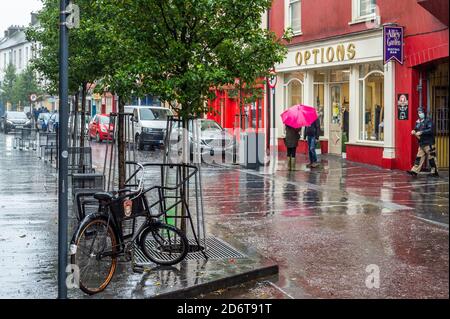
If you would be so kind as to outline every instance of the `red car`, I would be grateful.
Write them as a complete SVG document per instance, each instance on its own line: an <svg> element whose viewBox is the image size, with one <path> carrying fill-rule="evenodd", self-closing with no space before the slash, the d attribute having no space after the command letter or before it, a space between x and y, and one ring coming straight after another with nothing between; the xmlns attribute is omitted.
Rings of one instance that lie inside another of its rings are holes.
<svg viewBox="0 0 450 319"><path fill-rule="evenodd" d="M101 142L105 140L112 140L113 124L110 124L110 119L109 115L103 114L96 114L92 119L90 123L89 122L88 133L89 139L95 138L97 142Z"/></svg>

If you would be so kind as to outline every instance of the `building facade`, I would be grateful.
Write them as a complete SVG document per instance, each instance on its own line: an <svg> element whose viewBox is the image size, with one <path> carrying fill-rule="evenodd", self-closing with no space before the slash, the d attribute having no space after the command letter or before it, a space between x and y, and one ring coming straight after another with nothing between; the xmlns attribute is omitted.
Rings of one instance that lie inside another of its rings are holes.
<svg viewBox="0 0 450 319"><path fill-rule="evenodd" d="M10 64L14 65L17 74L19 74L26 70L29 65L31 60L37 56L41 44L29 42L26 38L25 30L26 28L22 26L11 26L6 30L4 31L4 35L0 40L0 83L3 82L6 70ZM31 13L31 25L38 23L35 13ZM42 101L43 106L51 106L51 102L46 101ZM0 106L0 107L5 108L8 106Z"/></svg>
<svg viewBox="0 0 450 319"><path fill-rule="evenodd" d="M270 116L275 125L273 131L279 150L283 148L284 127L279 116L286 108L299 103L317 107L322 129L321 144L322 152L344 156L350 160L387 168L410 169L417 150L417 141L410 133L417 118L417 107L423 107L434 121L439 166L448 168L448 0L338 0L274 0L269 15L269 28L281 37L286 29L294 36L288 45L288 54L284 62L276 66L277 84L274 92L267 91L267 99L275 102ZM404 28L404 64L391 61L385 64L383 57L383 25L396 25ZM407 117L399 115L399 104L408 105Z"/></svg>

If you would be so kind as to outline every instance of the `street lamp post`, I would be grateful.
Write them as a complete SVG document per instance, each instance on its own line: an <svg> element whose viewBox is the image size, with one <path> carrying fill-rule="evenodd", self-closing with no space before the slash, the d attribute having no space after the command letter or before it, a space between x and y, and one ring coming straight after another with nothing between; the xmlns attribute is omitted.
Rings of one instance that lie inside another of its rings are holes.
<svg viewBox="0 0 450 319"><path fill-rule="evenodd" d="M68 29L66 23L66 9L69 3L69 0L60 0L60 50L59 73L59 103L60 121L58 130L59 146L58 187L58 299L67 299L67 288L65 280L66 278L68 235L68 181L68 142L67 138L68 134Z"/></svg>

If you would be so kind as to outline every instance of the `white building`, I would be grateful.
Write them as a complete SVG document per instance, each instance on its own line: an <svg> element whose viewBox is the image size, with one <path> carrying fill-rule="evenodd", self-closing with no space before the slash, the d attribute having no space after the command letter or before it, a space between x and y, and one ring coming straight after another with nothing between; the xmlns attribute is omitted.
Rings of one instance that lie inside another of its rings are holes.
<svg viewBox="0 0 450 319"><path fill-rule="evenodd" d="M36 45L26 40L25 27L21 26L10 26L4 33L4 37L0 41L0 83L3 81L6 69L11 62L16 67L16 73L19 74L25 70L29 64L31 59L35 56L37 49ZM36 15L32 13L31 24L37 24Z"/></svg>

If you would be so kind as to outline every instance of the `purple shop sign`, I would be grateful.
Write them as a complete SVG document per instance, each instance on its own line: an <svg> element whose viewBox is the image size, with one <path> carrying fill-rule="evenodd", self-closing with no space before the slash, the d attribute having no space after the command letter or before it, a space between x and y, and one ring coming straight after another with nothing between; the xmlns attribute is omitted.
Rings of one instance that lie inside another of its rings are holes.
<svg viewBox="0 0 450 319"><path fill-rule="evenodd" d="M384 64L392 60L395 60L401 64L403 64L403 27L393 26L384 26L383 30L384 52Z"/></svg>

